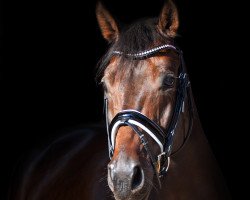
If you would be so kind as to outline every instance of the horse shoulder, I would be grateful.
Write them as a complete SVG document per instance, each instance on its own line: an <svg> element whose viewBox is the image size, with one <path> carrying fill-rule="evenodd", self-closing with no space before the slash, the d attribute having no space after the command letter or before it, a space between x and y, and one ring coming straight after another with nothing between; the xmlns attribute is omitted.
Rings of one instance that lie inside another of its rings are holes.
<svg viewBox="0 0 250 200"><path fill-rule="evenodd" d="M105 129L101 126L92 126L90 127L76 130L59 138L40 152L34 156L25 169L16 188L11 188L11 191L16 194L10 194L10 200L22 200L26 199L35 200L45 199L50 200L61 200L100 199L104 199L110 194L106 180L106 166L108 162L108 156L105 135L106 137Z"/></svg>

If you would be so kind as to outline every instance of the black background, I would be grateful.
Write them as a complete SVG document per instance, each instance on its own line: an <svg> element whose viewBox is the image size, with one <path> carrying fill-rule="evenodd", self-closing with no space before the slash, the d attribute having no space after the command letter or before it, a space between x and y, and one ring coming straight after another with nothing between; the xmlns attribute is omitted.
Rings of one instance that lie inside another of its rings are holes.
<svg viewBox="0 0 250 200"><path fill-rule="evenodd" d="M94 80L96 64L107 48L107 43L103 40L97 25L95 14L95 1L58 1L54 0L46 1L28 1L12 1L1 3L1 25L0 29L1 43L1 87L0 95L1 103L1 158L2 162L1 180L4 185L4 192L0 197L5 200L6 190L11 180L13 172L27 155L36 147L59 136L63 130L81 125L100 121L102 117L102 92ZM239 156L244 150L237 136L244 134L239 128L241 117L238 106L234 106L239 102L239 93L240 77L244 75L239 69L242 64L240 53L241 37L245 37L240 32L243 26L244 12L242 12L243 6L231 1L176 0L180 16L180 27L177 42L184 52L184 55L191 80L194 94L203 127L228 184L230 190L234 197L239 195L242 191L237 189L243 164ZM158 0L151 1L135 0L120 1L108 0L104 3L108 8L121 22L129 23L136 19L143 17L157 16L164 1Z"/></svg>

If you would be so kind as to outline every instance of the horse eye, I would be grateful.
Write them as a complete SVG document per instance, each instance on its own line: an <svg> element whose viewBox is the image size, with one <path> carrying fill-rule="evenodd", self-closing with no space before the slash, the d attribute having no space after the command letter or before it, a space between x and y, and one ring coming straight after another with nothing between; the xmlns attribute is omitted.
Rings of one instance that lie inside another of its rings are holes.
<svg viewBox="0 0 250 200"><path fill-rule="evenodd" d="M164 79L163 84L165 87L172 87L174 85L175 81L175 77L171 75L167 75Z"/></svg>

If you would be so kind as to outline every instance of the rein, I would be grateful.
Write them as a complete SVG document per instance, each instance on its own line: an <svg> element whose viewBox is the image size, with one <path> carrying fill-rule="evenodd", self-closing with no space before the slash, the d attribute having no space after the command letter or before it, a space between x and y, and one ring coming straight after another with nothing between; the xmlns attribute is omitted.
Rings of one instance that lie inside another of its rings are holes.
<svg viewBox="0 0 250 200"><path fill-rule="evenodd" d="M119 51L113 51L113 55L121 55L135 59L145 59L149 57L154 55L164 49L171 49L175 51L179 54L180 63L178 77L179 81L177 90L176 101L173 114L169 125L167 131L163 130L159 125L138 111L133 109L125 110L120 111L112 120L110 124L108 118L108 100L106 97L104 103L105 109L106 121L106 125L108 137L109 156L111 160L114 152L115 145L116 135L118 131L121 126L128 126L132 128L134 132L138 134L143 145L150 159L160 186L161 186L160 178L164 176L167 172L170 164L170 160L175 132L179 118L181 112L184 112L184 108L185 98L187 97L188 104L189 110L189 126L186 138L180 148L181 149L183 147L191 132L193 121L193 108L191 96L191 90L190 83L186 69L183 57L182 51L178 49L173 45L165 44L146 51L141 52L133 54L125 54ZM148 142L145 136L145 134L152 138L159 147L161 151L159 155L156 156L152 155Z"/></svg>

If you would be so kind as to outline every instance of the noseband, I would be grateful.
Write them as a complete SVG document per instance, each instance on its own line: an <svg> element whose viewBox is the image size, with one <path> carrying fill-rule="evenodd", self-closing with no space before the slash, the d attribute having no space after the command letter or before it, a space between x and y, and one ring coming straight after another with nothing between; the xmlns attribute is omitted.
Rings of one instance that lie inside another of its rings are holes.
<svg viewBox="0 0 250 200"><path fill-rule="evenodd" d="M159 178L163 176L167 172L170 162L170 157L172 149L175 131L181 111L183 111L185 98L187 95L189 107L189 127L188 131L187 136L191 133L192 119L192 102L190 94L191 92L189 79L186 70L182 53L182 51L177 48L173 45L165 44L146 51L141 52L133 54L125 54L119 51L113 51L113 55L122 55L130 58L137 59L145 59L154 56L162 50L169 49L173 50L178 53L180 61L179 71L178 75L179 83L178 81L176 100L174 110L171 121L168 127L167 131L163 130L159 125L138 111L130 109L120 111L112 120L110 125L108 119L108 101L105 97L105 103L106 123L108 136L109 154L111 160L114 152L116 136L118 131L121 126L127 126L131 127L134 132L138 134L143 145L150 159L160 185ZM159 146L160 150L160 154L156 156L152 155L152 151L151 151L146 138L145 135L146 134L153 139L155 143Z"/></svg>

